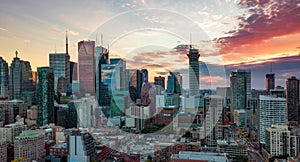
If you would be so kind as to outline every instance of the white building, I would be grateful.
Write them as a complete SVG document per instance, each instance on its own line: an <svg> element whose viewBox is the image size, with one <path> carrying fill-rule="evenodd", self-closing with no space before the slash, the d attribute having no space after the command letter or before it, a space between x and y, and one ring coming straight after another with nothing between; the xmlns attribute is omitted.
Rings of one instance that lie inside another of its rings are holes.
<svg viewBox="0 0 300 162"><path fill-rule="evenodd" d="M20 135L22 132L22 131L26 130L27 126L22 122L18 122L14 123L6 125L5 126L0 128L0 139L2 138L9 142L13 143L15 137Z"/></svg>
<svg viewBox="0 0 300 162"><path fill-rule="evenodd" d="M259 95L259 107L258 111L259 117L258 116L259 124L259 139L260 143L265 143L265 129L271 127L272 124L276 124L285 125L286 123L286 99L284 98L279 98L268 96Z"/></svg>
<svg viewBox="0 0 300 162"><path fill-rule="evenodd" d="M266 146L266 150L269 154L270 155L268 158L275 156L282 155L290 155L290 131L289 131L287 126L285 125L272 125L271 127L266 129L265 136Z"/></svg>

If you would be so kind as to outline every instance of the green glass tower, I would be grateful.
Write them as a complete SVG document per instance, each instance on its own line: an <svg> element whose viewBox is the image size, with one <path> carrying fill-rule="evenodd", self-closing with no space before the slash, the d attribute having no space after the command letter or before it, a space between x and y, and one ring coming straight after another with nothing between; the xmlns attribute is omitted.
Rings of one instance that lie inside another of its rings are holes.
<svg viewBox="0 0 300 162"><path fill-rule="evenodd" d="M37 98L37 106L38 108L37 121L36 121L38 126L42 126L50 123L54 123L54 94L55 96L54 87L54 73L52 68L46 67L39 67L38 69L37 67L38 78L38 82L36 90Z"/></svg>

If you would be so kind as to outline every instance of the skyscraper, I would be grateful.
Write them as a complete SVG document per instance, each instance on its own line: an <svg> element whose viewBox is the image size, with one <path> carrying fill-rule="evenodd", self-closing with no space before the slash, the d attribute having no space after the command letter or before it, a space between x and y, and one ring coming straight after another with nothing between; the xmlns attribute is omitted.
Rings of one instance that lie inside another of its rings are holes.
<svg viewBox="0 0 300 162"><path fill-rule="evenodd" d="M162 89L160 89L160 91L165 90L165 77L160 76L158 77L154 77L154 83L155 85L159 85Z"/></svg>
<svg viewBox="0 0 300 162"><path fill-rule="evenodd" d="M286 102L285 98L279 98L268 96L259 95L259 107L258 111L259 117L258 116L259 130L259 142L262 143L266 143L265 138L265 134L266 128L272 127L270 126L273 124L282 124L282 125L286 124L286 109L285 104L286 106Z"/></svg>
<svg viewBox="0 0 300 162"><path fill-rule="evenodd" d="M9 96L8 90L9 80L8 81L9 77L8 65L7 63L1 56L0 59L0 99L3 98L3 99L7 99Z"/></svg>
<svg viewBox="0 0 300 162"><path fill-rule="evenodd" d="M268 94L270 94L270 90L275 88L275 74L271 73L273 74L266 74L266 90Z"/></svg>
<svg viewBox="0 0 300 162"><path fill-rule="evenodd" d="M37 92L37 105L38 109L37 120L36 122L38 126L42 126L50 123L54 123L54 94L55 96L54 87L54 74L53 69L52 69L48 67L39 67L37 68L38 78L38 82L36 90Z"/></svg>
<svg viewBox="0 0 300 162"><path fill-rule="evenodd" d="M251 96L251 71L249 70L236 70L235 72L231 72L230 77L230 81L231 97L231 101L232 109L234 110L238 110L245 109L248 107L248 103Z"/></svg>
<svg viewBox="0 0 300 162"><path fill-rule="evenodd" d="M300 123L300 117L299 102L299 81L296 77L292 76L292 77L287 79L286 82L286 98L287 102L286 104L288 121L291 122L296 123Z"/></svg>
<svg viewBox="0 0 300 162"><path fill-rule="evenodd" d="M30 64L28 61L24 61L19 58L18 57L18 53L16 50L16 56L13 60L10 67L9 80L9 93L10 99L22 99L22 93L27 91L33 91L32 73Z"/></svg>
<svg viewBox="0 0 300 162"><path fill-rule="evenodd" d="M189 92L190 96L194 96L199 95L199 83L200 85L199 78L199 62L198 60L200 56L199 51L200 50L196 49L190 48L189 53L187 55L189 59Z"/></svg>
<svg viewBox="0 0 300 162"><path fill-rule="evenodd" d="M101 66L109 63L109 54L107 49L101 46L97 46L96 49L96 56L95 63L96 69L95 73L96 81L96 97L100 105L101 102L100 96L104 96L106 94L100 94L102 93L106 93L103 91L101 91L102 79L102 73Z"/></svg>
<svg viewBox="0 0 300 162"><path fill-rule="evenodd" d="M270 157L282 155L290 155L290 140L291 136L290 135L290 131L288 130L288 126L284 125L272 125L272 126L266 129L265 137L266 141L266 150L270 155Z"/></svg>
<svg viewBox="0 0 300 162"><path fill-rule="evenodd" d="M78 43L78 51L79 77L80 84L83 85L83 86L85 93L89 93L91 95L95 95L95 57L96 53L95 48L95 41L81 41L79 42Z"/></svg>
<svg viewBox="0 0 300 162"><path fill-rule="evenodd" d="M78 80L78 64L79 63L70 61L70 82L71 84L73 80Z"/></svg>

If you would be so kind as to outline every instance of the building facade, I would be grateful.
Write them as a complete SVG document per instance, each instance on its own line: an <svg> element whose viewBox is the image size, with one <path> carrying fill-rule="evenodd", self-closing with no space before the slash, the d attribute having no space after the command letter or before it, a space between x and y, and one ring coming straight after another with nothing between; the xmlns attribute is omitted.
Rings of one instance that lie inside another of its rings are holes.
<svg viewBox="0 0 300 162"><path fill-rule="evenodd" d="M292 77L287 79L286 82L286 97L287 103L286 101L287 115L288 120L290 123L293 122L299 124L300 122L300 117L299 102L299 80L295 77L294 76Z"/></svg>
<svg viewBox="0 0 300 162"><path fill-rule="evenodd" d="M8 89L9 81L9 74L8 65L6 61L1 57L0 58L0 99L8 99L9 95Z"/></svg>
<svg viewBox="0 0 300 162"><path fill-rule="evenodd" d="M187 55L189 59L189 92L190 96L194 96L199 95L199 88L200 90L199 83L200 85L199 78L199 62L198 60L200 56L199 51L200 50L191 48L189 51L189 53Z"/></svg>
<svg viewBox="0 0 300 162"><path fill-rule="evenodd" d="M54 98L55 94L54 89L54 74L52 68L46 67L38 67L37 71L38 75L38 82L36 90L37 94L37 105L38 111L36 124L39 126L43 126L50 123L54 123Z"/></svg>
<svg viewBox="0 0 300 162"><path fill-rule="evenodd" d="M78 42L78 60L79 80L81 85L82 83L85 93L89 93L91 95L95 95L95 82L96 84L95 77L95 69L96 71L95 64L96 51L95 48L95 41L82 41Z"/></svg>

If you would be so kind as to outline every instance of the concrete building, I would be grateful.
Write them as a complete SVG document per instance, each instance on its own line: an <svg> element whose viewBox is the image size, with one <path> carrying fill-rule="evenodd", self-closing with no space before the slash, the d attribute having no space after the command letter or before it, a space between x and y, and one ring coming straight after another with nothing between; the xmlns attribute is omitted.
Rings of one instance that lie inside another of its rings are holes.
<svg viewBox="0 0 300 162"><path fill-rule="evenodd" d="M27 159L28 161L32 160L36 160L37 161L42 160L42 159L46 154L44 136L46 135L42 132L30 131L23 131L19 136L15 137L14 146L14 159L17 159L23 157Z"/></svg>
<svg viewBox="0 0 300 162"><path fill-rule="evenodd" d="M8 145L8 144L6 140L4 139L0 139L0 157L1 161L6 162L7 160L7 153L8 147L7 149Z"/></svg>
<svg viewBox="0 0 300 162"><path fill-rule="evenodd" d="M223 139L223 128L221 127L219 127L219 125L223 125L223 107L224 99L220 96L214 95L210 95L205 97L204 101L205 121L204 119L205 137L205 141L208 146L212 147L217 145L217 140Z"/></svg>
<svg viewBox="0 0 300 162"><path fill-rule="evenodd" d="M173 162L209 162L229 162L229 159L228 159L226 154L225 153L221 153L203 152L195 152L185 151L181 151L177 154L172 154L171 159L170 161Z"/></svg>
<svg viewBox="0 0 300 162"><path fill-rule="evenodd" d="M292 77L287 79L286 82L286 97L287 103L286 101L287 115L289 123L291 123L300 124L300 118L299 101L299 80L295 77L294 76Z"/></svg>
<svg viewBox="0 0 300 162"><path fill-rule="evenodd" d="M271 127L272 124L280 124L285 125L286 123L286 102L285 98L279 98L268 96L259 95L259 108L258 112L259 128L259 142L265 144L265 130L270 127Z"/></svg>
<svg viewBox="0 0 300 162"><path fill-rule="evenodd" d="M272 125L271 127L266 129L265 135L266 147L266 151L267 151L269 155L268 158L270 158L274 156L283 155L290 155L290 131L289 131L287 126L285 125Z"/></svg>
<svg viewBox="0 0 300 162"><path fill-rule="evenodd" d="M22 122L17 122L15 123L10 124L3 126L5 127L0 127L0 138L2 138L6 140L8 142L12 143L14 142L14 138L17 136L19 136L22 132L22 131L26 130L27 126Z"/></svg>
<svg viewBox="0 0 300 162"><path fill-rule="evenodd" d="M28 107L26 103L22 100L13 99L15 100L10 100L0 101L0 108L3 113L3 117L5 118L2 118L3 124L7 124L14 123L17 116L18 114L21 117L25 118L26 116L26 112ZM0 120L1 122L1 118Z"/></svg>
<svg viewBox="0 0 300 162"><path fill-rule="evenodd" d="M96 160L96 156L95 145L93 137L88 133L81 132L81 133L74 134L70 136L69 135L68 144L68 151L69 155L68 157L68 161L73 162L73 161L88 162L92 161L92 159Z"/></svg>
<svg viewBox="0 0 300 162"><path fill-rule="evenodd" d="M227 141L222 140L218 140L217 143L217 152L220 153L225 153L227 154L229 159L232 160L239 156L248 156L247 148L247 144L245 143L239 143L235 141L231 141L229 144Z"/></svg>

